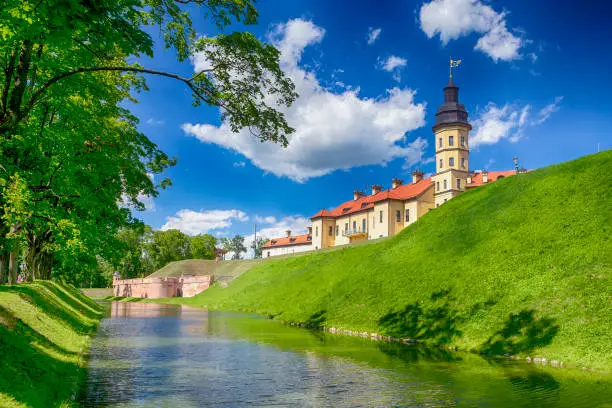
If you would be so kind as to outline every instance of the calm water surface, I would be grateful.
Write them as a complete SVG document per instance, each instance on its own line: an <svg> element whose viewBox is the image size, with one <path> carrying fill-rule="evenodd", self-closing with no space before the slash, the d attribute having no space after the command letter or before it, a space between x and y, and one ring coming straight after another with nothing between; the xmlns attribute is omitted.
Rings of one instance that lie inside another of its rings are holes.
<svg viewBox="0 0 612 408"><path fill-rule="evenodd" d="M419 347L382 343L290 327L259 317L189 308L183 306L112 302L108 317L102 321L99 331L92 341L88 380L80 396L82 406L117 407L286 406L311 407L612 407L612 390L609 379L580 371L570 375L568 370L535 367L524 363L487 361L477 356L428 350Z"/></svg>

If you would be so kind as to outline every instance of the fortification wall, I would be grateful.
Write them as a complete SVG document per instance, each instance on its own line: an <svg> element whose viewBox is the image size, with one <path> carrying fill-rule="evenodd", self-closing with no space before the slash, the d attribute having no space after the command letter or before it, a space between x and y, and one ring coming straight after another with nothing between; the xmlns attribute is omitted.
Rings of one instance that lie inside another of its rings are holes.
<svg viewBox="0 0 612 408"><path fill-rule="evenodd" d="M113 296L145 298L188 297L191 297L207 289L213 281L212 276L207 275L203 276L160 277L127 279L113 279Z"/></svg>

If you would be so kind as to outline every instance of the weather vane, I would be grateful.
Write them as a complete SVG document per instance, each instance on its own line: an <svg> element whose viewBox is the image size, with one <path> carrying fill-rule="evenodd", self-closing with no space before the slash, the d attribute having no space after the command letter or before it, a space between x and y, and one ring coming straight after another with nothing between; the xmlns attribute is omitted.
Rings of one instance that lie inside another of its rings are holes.
<svg viewBox="0 0 612 408"><path fill-rule="evenodd" d="M461 59L457 60L453 60L451 56L450 58L450 65L449 70L450 74L450 78L452 78L452 68L457 67L459 66L462 61Z"/></svg>

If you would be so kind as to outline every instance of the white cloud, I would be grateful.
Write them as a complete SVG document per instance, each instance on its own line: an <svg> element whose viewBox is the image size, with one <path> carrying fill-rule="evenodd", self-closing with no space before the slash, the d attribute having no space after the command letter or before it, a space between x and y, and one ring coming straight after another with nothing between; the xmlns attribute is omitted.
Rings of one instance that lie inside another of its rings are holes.
<svg viewBox="0 0 612 408"><path fill-rule="evenodd" d="M474 48L483 52L491 57L495 61L501 60L508 61L521 58L519 50L527 42L520 37L514 36L506 27L505 12L498 13L491 7L478 0L433 0L422 5L420 11L420 22L421 28L430 39L438 35L444 46L450 41L474 33L482 34Z"/></svg>
<svg viewBox="0 0 612 408"><path fill-rule="evenodd" d="M244 161L233 162L233 167L245 167L245 165L246 165Z"/></svg>
<svg viewBox="0 0 612 408"><path fill-rule="evenodd" d="M277 222L276 218L273 216L263 216L265 217L259 216L255 216L255 222L259 224L273 224Z"/></svg>
<svg viewBox="0 0 612 408"><path fill-rule="evenodd" d="M555 98L554 102L546 106L539 111L539 115L537 121L536 119L535 124L540 124L544 122L555 112L559 110L559 105L562 100L563 100L563 96L559 96Z"/></svg>
<svg viewBox="0 0 612 408"><path fill-rule="evenodd" d="M505 139L511 142L517 142L523 137L525 129L529 127L540 125L546 121L551 115L559 109L559 104L564 97L557 97L554 102L541 109L535 119L530 119L532 106L528 104L523 106L515 104L506 104L500 108L491 101L473 122L474 132L470 139L471 146L476 147L480 145L493 144Z"/></svg>
<svg viewBox="0 0 612 408"><path fill-rule="evenodd" d="M409 89L392 88L377 98L359 97L359 90L350 88L334 92L322 86L315 73L298 65L305 48L321 41L326 31L309 21L295 19L275 27L269 37L281 51L281 67L295 83L299 98L291 107L281 109L285 114L289 124L297 130L289 138L289 147L285 149L277 145L259 142L246 130L234 134L224 122L220 127L204 124L182 124L184 133L206 143L213 143L242 154L256 166L268 172L302 182L310 178L324 175L339 169L347 169L358 166L376 164L384 164L396 158L413 159L417 145L423 147L423 140L419 139L411 144L406 141L405 133L425 125L425 104L414 102L415 92Z"/></svg>
<svg viewBox="0 0 612 408"><path fill-rule="evenodd" d="M367 45L371 45L377 40L380 35L382 30L381 28L376 28L370 27L368 28L367 41Z"/></svg>
<svg viewBox="0 0 612 408"><path fill-rule="evenodd" d="M211 230L231 227L233 219L240 222L248 221L248 216L243 212L239 210L223 210L195 211L188 209L182 209L177 212L175 216L167 217L166 222L161 228L161 230L177 229L188 235L195 235L205 233Z"/></svg>
<svg viewBox="0 0 612 408"><path fill-rule="evenodd" d="M379 60L378 64L379 68L385 71L393 73L393 79L399 82L401 78L400 70L407 65L407 59L392 55L387 58L383 60Z"/></svg>
<svg viewBox="0 0 612 408"><path fill-rule="evenodd" d="M164 124L165 122L164 120L160 120L152 118L150 118L146 121L146 125L147 124L151 126L159 126Z"/></svg>

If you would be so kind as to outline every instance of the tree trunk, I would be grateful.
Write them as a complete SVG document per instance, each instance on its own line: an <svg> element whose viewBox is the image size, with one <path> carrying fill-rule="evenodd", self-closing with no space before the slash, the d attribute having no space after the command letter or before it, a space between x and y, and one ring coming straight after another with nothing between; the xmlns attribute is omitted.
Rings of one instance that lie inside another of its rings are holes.
<svg viewBox="0 0 612 408"><path fill-rule="evenodd" d="M8 254L4 251L0 251L0 284L3 284L7 282L8 262Z"/></svg>
<svg viewBox="0 0 612 408"><path fill-rule="evenodd" d="M8 277L9 275L9 284L13 285L17 283L17 277L18 263L17 256L16 252L12 251L9 256L9 272Z"/></svg>

